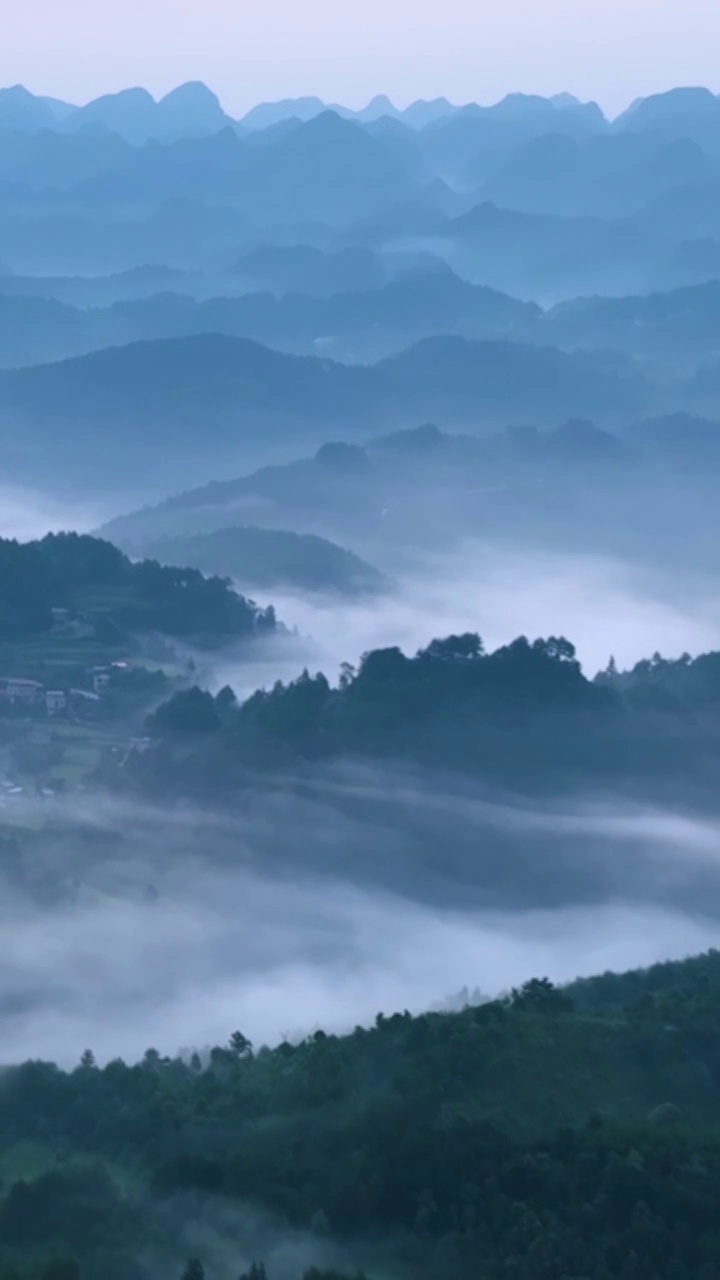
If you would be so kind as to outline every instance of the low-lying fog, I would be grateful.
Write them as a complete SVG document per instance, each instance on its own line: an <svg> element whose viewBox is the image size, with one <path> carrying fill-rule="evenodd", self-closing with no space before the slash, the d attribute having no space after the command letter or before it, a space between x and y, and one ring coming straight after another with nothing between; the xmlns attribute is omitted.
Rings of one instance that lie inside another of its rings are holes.
<svg viewBox="0 0 720 1280"><path fill-rule="evenodd" d="M56 532L71 529L78 532L87 532L98 525L104 517L105 505L100 501L54 497L41 491L0 484L0 537L13 538L24 541L42 537L49 532Z"/></svg>
<svg viewBox="0 0 720 1280"><path fill-rule="evenodd" d="M0 1024L2 1061L46 1056L71 1065L88 1046L102 1059L225 1042L237 1027L259 1044L323 1027L342 1031L396 1009L423 1010L467 986L492 995L535 974L558 980L690 954L720 941L720 920L712 905L720 885L720 835L713 825L674 813L637 813L607 804L531 816L513 801L453 795L434 777L411 782L398 776L347 781L323 777L309 809L298 808L297 797L259 798L244 825L220 837L206 816L128 813L111 817L126 841L115 867L84 843L75 896L41 908L27 895L8 890L1 899ZM641 569L602 557L472 544L409 571L386 597L356 601L312 599L281 591L269 595L281 619L300 637L274 643L257 660L223 655L202 673L215 688L230 682L240 696L298 674L303 662L334 677L341 661L355 662L368 649L397 644L410 654L436 636L476 629L491 648L519 635L565 634L591 675L613 656L621 667L659 651L668 657L720 647L720 595L713 580ZM93 512L32 506L22 495L8 493L1 528L22 537L94 523ZM493 844L499 830L512 844L514 862ZM85 799L67 797L73 821ZM377 817L394 804L402 822Z"/></svg>
<svg viewBox="0 0 720 1280"><path fill-rule="evenodd" d="M419 1011L443 1002L466 986L492 996L534 975L560 980L697 952L719 942L720 830L717 824L663 812L584 804L526 808L506 797L479 799L470 791L446 791L415 774L339 771L323 774L313 800L282 790L251 798L245 814L233 818L81 799L74 814L93 829L123 837L111 854L95 854L86 838L67 857L73 893L41 908L17 892L5 891L0 907L3 947L0 993L0 1059L48 1057L70 1066L88 1046L103 1060L118 1055L135 1059L151 1046L167 1053L224 1042L237 1027L259 1045L325 1028L342 1032L396 1010ZM409 840L391 826L391 806L415 809L417 831ZM461 859L454 846L454 833L462 826L471 838ZM424 849L416 833L429 829L439 836Z"/></svg>
<svg viewBox="0 0 720 1280"><path fill-rule="evenodd" d="M104 1061L116 1056L137 1060L150 1046L173 1055L179 1048L225 1044L234 1029L240 1028L258 1045L322 1028L342 1032L372 1021L379 1011L423 1011L469 985L492 995L537 974L560 981L611 969L620 970L697 952L719 943L720 925L666 911L607 906L518 916L464 916L414 907L400 900L329 884L273 886L245 877L191 885L175 899L152 906L120 902L70 910L51 921L39 913L4 922L2 1061L9 1062L38 1057L73 1066L86 1046Z"/></svg>
<svg viewBox="0 0 720 1280"><path fill-rule="evenodd" d="M294 678L302 661L334 678L341 662L356 663L364 651L397 644L409 655L436 637L477 630L490 649L524 634L531 637L563 634L575 644L587 675L606 667L611 654L622 669L658 651L668 658L720 648L720 596L717 579L708 575L652 570L601 556L490 546L473 541L447 555L431 558L396 580L396 589L386 596L359 599L311 598L278 590L271 595L279 617L307 642L299 647L280 644L250 665L229 660L218 663L211 679L218 687L229 682L243 697L259 686Z"/></svg>

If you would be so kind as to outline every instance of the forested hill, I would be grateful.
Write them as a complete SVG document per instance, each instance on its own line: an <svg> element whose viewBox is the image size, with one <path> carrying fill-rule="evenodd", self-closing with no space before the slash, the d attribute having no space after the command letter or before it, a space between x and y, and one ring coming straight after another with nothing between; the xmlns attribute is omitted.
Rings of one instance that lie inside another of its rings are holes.
<svg viewBox="0 0 720 1280"><path fill-rule="evenodd" d="M89 1050L70 1074L40 1061L6 1069L0 1094L0 1137L7 1169L22 1143L32 1143L40 1171L29 1181L6 1181L0 1201L0 1276L53 1280L158 1280L171 1276L228 1280L239 1275L250 1228L232 1214L247 1205L276 1215L265 1243L293 1229L305 1231L303 1257L344 1257L375 1280L392 1274L428 1280L477 1280L477 1276L537 1280L718 1280L720 1265L717 1208L720 1191L720 954L713 952L695 960L561 990L536 978L504 998L449 1014L378 1016L375 1026L340 1037L318 1030L303 1041L255 1050L241 1031L207 1055L170 1060L151 1049L135 1067L117 1060L100 1069ZM184 1231L193 1216L204 1224L204 1252L188 1270ZM9 1259L43 1256L58 1254L53 1268L13 1271Z"/></svg>
<svg viewBox="0 0 720 1280"><path fill-rule="evenodd" d="M273 609L261 609L232 590L227 580L205 577L195 569L163 566L149 559L135 564L111 543L85 535L66 533L47 536L40 541L21 544L13 540L0 539L0 642L10 644L86 623L110 643L124 633L135 634L153 632L173 638L184 638L211 643L272 631L276 625Z"/></svg>
<svg viewBox="0 0 720 1280"><path fill-rule="evenodd" d="M141 544L144 551L163 563L192 565L204 573L220 573L249 588L265 590L287 587L291 589L316 593L364 594L382 591L390 585L382 574L352 552L322 537L282 530L235 526L203 533L158 538Z"/></svg>
<svg viewBox="0 0 720 1280"><path fill-rule="evenodd" d="M160 749L141 763L154 786L171 777L173 786L231 788L241 781L244 767L274 769L349 758L394 759L461 771L504 786L571 789L580 785L628 787L638 783L658 791L672 778L677 798L695 788L712 788L720 745L720 653L666 662L658 657L621 674L613 664L593 681L583 674L572 644L560 637L530 642L523 637L488 654L477 634L438 639L412 658L393 648L366 653L358 669L345 666L337 688L323 675L302 674L295 682L257 693L239 707L225 692L218 701L198 690L180 693L160 708L150 724ZM174 756L181 742L182 768Z"/></svg>

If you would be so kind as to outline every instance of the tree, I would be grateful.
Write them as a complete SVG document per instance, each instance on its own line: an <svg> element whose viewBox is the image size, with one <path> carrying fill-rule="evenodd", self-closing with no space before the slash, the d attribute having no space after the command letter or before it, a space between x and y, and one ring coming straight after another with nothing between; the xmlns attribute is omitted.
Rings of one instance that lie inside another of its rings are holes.
<svg viewBox="0 0 720 1280"><path fill-rule="evenodd" d="M95 1068L96 1064L95 1057L92 1050L88 1049L83 1052L80 1060L80 1064L83 1069L90 1069Z"/></svg>
<svg viewBox="0 0 720 1280"><path fill-rule="evenodd" d="M230 1037L229 1046L232 1052L238 1057L251 1057L253 1052L253 1047L251 1042L244 1034L239 1031L234 1031Z"/></svg>
<svg viewBox="0 0 720 1280"><path fill-rule="evenodd" d="M461 635L452 635L442 639L435 639L423 650L419 652L418 657L434 660L450 661L465 660L473 660L482 656L484 652L483 642L479 635L472 633L465 633Z"/></svg>
<svg viewBox="0 0 720 1280"><path fill-rule="evenodd" d="M155 712L148 720L148 727L150 731L160 736L167 734L201 734L212 733L220 727L221 721L216 704L212 694L196 686L191 689L176 693Z"/></svg>
<svg viewBox="0 0 720 1280"><path fill-rule="evenodd" d="M243 1273L238 1280L268 1280L267 1272L264 1263L259 1263L253 1262L248 1271Z"/></svg>
<svg viewBox="0 0 720 1280"><path fill-rule="evenodd" d="M396 679L404 675L409 666L409 661L397 646L368 652L362 655L359 675L354 683L354 687L359 689L371 684L380 684L391 683Z"/></svg>
<svg viewBox="0 0 720 1280"><path fill-rule="evenodd" d="M576 651L572 643L563 637L551 636L546 640L537 639L533 644L533 649L554 661L570 663L576 663Z"/></svg>
<svg viewBox="0 0 720 1280"><path fill-rule="evenodd" d="M222 720L231 712L236 709L238 704L236 695L230 686L224 686L218 693L215 698L215 705L219 716Z"/></svg>
<svg viewBox="0 0 720 1280"><path fill-rule="evenodd" d="M511 1000L513 1007L539 1013L553 1013L568 1012L572 1010L573 1003L570 997L560 990L547 978L528 980L519 990L513 989Z"/></svg>
<svg viewBox="0 0 720 1280"><path fill-rule="evenodd" d="M340 689L345 690L351 686L356 675L356 670L354 666L348 662L343 662L340 667L339 685Z"/></svg>
<svg viewBox="0 0 720 1280"><path fill-rule="evenodd" d="M197 1259L192 1259L188 1261L182 1275L182 1280L205 1280L205 1272L202 1263Z"/></svg>

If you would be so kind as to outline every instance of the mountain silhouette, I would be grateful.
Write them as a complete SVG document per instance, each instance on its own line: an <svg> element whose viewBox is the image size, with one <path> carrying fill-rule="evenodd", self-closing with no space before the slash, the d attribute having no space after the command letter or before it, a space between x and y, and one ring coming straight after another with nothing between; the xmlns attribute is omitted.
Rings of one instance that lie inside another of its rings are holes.
<svg viewBox="0 0 720 1280"><path fill-rule="evenodd" d="M633 411L647 401L648 389L641 378L622 376L591 354L573 354L508 342L473 342L457 338L433 338L371 366L349 366L325 359L284 355L249 340L211 335L132 344L69 360L0 374L0 415L5 424L6 476L35 475L68 483L80 476L126 485L146 467L161 465L166 487L197 470L198 462L212 470L246 463L263 441L310 442L327 435L328 426L350 438L368 434L369 426L397 429L428 419L482 428L498 419L529 418L535 421Z"/></svg>
<svg viewBox="0 0 720 1280"><path fill-rule="evenodd" d="M689 138L699 143L714 155L720 154L720 100L705 87L677 87L666 92L637 100L614 123L613 128L619 132L647 133L663 139Z"/></svg>
<svg viewBox="0 0 720 1280"><path fill-rule="evenodd" d="M56 123L56 114L49 102L36 97L21 85L0 89L0 130L16 130L23 133L32 133L44 128L51 128Z"/></svg>
<svg viewBox="0 0 720 1280"><path fill-rule="evenodd" d="M98 98L66 116L61 125L63 130L74 133L92 126L99 126L111 133L116 133L133 144L140 145L150 140L171 140L175 138L210 134L235 123L223 111L216 96L202 83L190 82L175 89L158 102L143 88L132 88Z"/></svg>
<svg viewBox="0 0 720 1280"><path fill-rule="evenodd" d="M188 82L171 91L157 103L157 115L161 123L160 138L170 138L215 133L233 123L222 109L217 95L201 82Z"/></svg>
<svg viewBox="0 0 720 1280"><path fill-rule="evenodd" d="M324 112L327 108L325 103L319 97L302 97L258 104L242 117L240 122L247 130L263 130L289 119L296 119L305 122Z"/></svg>

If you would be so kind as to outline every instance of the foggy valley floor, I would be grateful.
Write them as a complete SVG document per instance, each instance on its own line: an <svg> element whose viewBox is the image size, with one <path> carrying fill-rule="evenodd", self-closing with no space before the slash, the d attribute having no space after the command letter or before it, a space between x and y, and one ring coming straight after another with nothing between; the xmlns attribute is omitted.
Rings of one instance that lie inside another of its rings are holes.
<svg viewBox="0 0 720 1280"><path fill-rule="evenodd" d="M241 1025L256 1045L301 1039L318 1028L343 1034L383 1013L441 1007L466 985L493 999L535 972L559 982L689 954L715 945L720 927L713 904L718 888L718 821L606 803L535 809L508 795L501 802L427 791L430 779L342 772L309 798L276 789L235 816L137 807L97 797L62 806L26 857L23 881L5 886L2 1021L6 1062L31 1056L53 1060L68 1068L78 1060L77 1044L91 1045L100 1063L118 1056L135 1061L152 1045L164 1053L222 1043L229 1023ZM410 804L417 813L410 830L398 818Z"/></svg>

